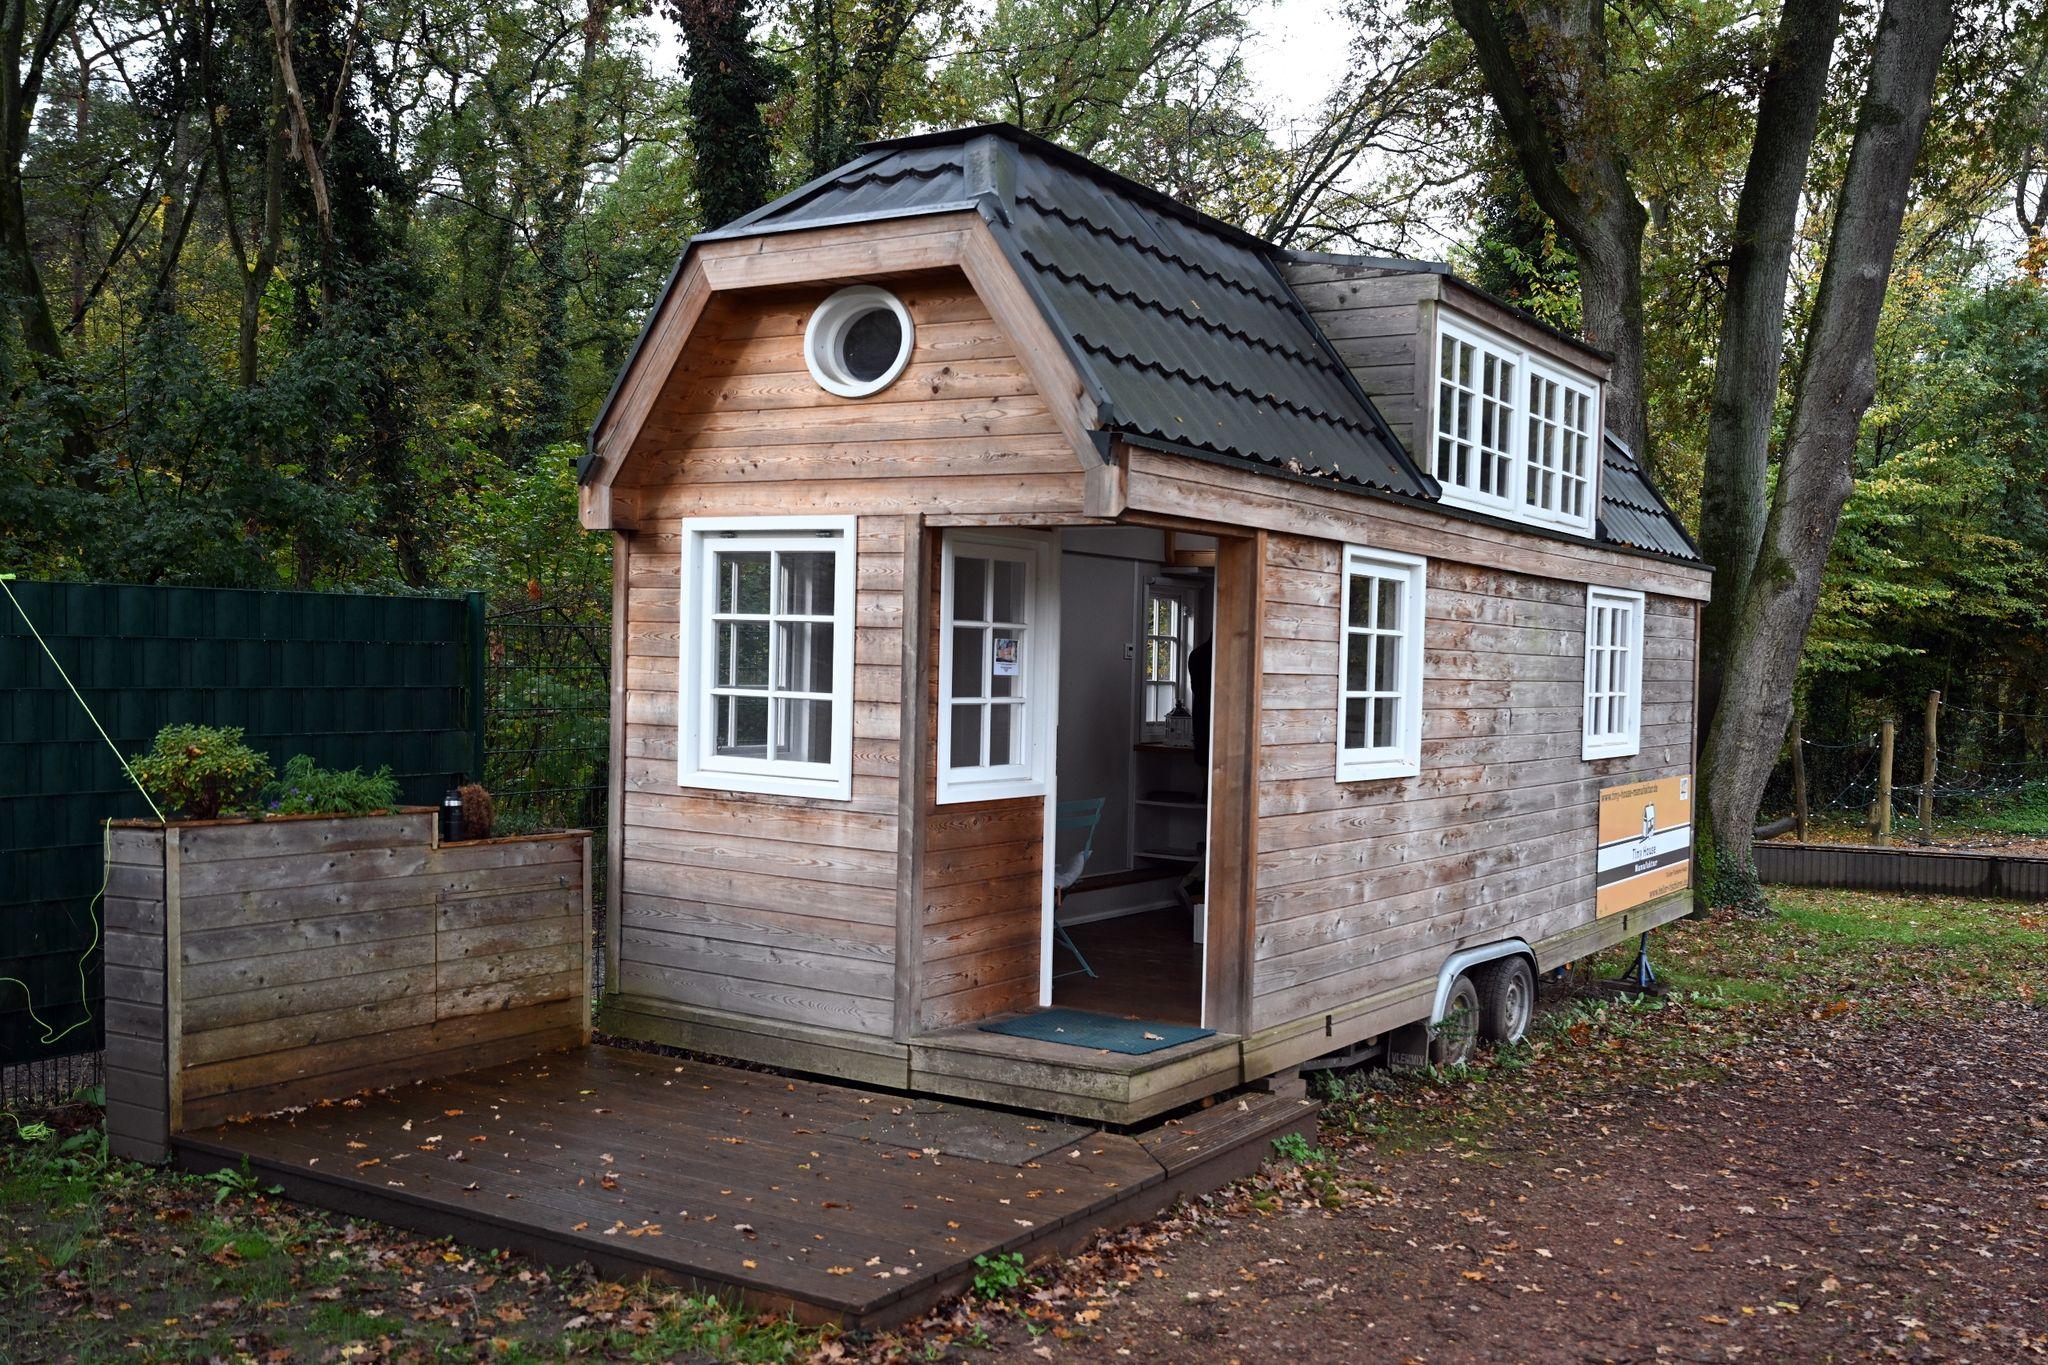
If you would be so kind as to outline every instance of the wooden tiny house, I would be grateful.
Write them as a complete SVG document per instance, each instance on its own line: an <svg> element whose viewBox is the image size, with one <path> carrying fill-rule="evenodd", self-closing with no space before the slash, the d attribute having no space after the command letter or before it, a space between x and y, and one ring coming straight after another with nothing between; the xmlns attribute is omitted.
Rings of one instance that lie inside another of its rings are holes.
<svg viewBox="0 0 2048 1365"><path fill-rule="evenodd" d="M616 535L608 1030L785 1067L1110 1121L1128 1122L1380 1037L1401 1041L1465 1003L1496 1033L1533 975L1670 920L1686 908L1697 615L1710 574L1630 452L1603 433L1604 357L1424 263L1301 255L1270 246L1020 132L996 126L897 140L690 246L594 429L583 476L585 526ZM1131 1021L1115 1041L1048 1007Z"/></svg>

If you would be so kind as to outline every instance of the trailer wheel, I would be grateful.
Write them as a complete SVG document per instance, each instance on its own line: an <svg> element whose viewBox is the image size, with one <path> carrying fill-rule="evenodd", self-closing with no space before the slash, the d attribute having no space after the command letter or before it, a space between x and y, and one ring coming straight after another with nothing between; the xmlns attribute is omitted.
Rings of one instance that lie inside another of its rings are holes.
<svg viewBox="0 0 2048 1365"><path fill-rule="evenodd" d="M1487 1041L1498 1044L1515 1044L1525 1037L1533 1017L1536 989L1533 973L1525 957L1515 956L1499 960L1485 968L1479 984L1479 1031Z"/></svg>
<svg viewBox="0 0 2048 1365"><path fill-rule="evenodd" d="M1439 1067L1455 1067L1467 1065L1476 1054L1480 1033L1481 998L1479 989L1470 974L1460 974L1453 983L1446 1001L1443 1017L1432 1030L1431 1061Z"/></svg>

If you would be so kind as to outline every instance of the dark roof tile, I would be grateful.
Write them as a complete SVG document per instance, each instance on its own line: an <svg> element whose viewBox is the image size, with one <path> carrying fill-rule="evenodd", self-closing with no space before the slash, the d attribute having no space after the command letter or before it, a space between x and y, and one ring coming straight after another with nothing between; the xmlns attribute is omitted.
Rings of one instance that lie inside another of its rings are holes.
<svg viewBox="0 0 2048 1365"><path fill-rule="evenodd" d="M1191 447L1225 459L1431 501L1440 490L1405 452L1275 266L1279 249L1020 130L999 125L876 143L862 157L709 236L742 236L850 219L885 219L977 204L1035 292L1095 400L1104 429ZM1609 438L1599 532L1608 541L1685 559L1699 557L1632 457Z"/></svg>

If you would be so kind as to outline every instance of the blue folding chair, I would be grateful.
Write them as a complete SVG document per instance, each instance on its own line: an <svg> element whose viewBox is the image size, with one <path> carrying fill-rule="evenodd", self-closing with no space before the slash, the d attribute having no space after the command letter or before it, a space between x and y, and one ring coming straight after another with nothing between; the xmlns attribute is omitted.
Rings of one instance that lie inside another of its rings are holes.
<svg viewBox="0 0 2048 1365"><path fill-rule="evenodd" d="M1055 896L1055 939L1080 965L1075 969L1055 975L1055 979L1076 974L1097 975L1057 917L1065 892L1078 882L1092 853L1092 841L1100 820L1107 798L1097 797L1057 803L1054 814L1055 842L1054 892ZM1057 852L1059 831L1082 830L1080 849L1061 858Z"/></svg>

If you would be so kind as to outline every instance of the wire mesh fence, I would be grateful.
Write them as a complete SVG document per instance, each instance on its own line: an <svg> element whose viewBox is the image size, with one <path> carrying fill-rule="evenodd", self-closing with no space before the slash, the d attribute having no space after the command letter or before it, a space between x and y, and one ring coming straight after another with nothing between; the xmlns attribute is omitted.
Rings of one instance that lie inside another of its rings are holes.
<svg viewBox="0 0 2048 1365"><path fill-rule="evenodd" d="M1879 802L1889 800L1894 841L1962 845L2048 840L2048 714L1952 704L1944 700L1935 705L1932 779L1927 768L1928 738L1923 715L1901 718L1894 727L1889 788L1885 787L1881 722L1818 738L1807 736L1799 741L1807 777L1808 809L1815 825L1841 834L1876 828ZM1765 812L1792 813L1793 789L1789 746L1765 796ZM1931 827L1923 829L1923 809Z"/></svg>
<svg viewBox="0 0 2048 1365"><path fill-rule="evenodd" d="M609 772L610 621L607 611L538 604L490 614L486 621L484 784L496 804L498 832L521 833L561 827L593 830L592 874L594 986L602 990L608 901L604 840Z"/></svg>
<svg viewBox="0 0 2048 1365"><path fill-rule="evenodd" d="M19 1116L28 1113L55 1108L80 1100L97 1102L103 1082L102 1053L94 1051L42 1058L15 1065L0 1066L0 1110Z"/></svg>

